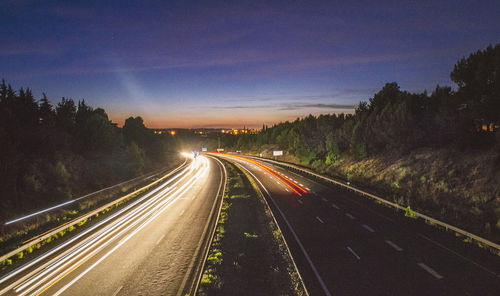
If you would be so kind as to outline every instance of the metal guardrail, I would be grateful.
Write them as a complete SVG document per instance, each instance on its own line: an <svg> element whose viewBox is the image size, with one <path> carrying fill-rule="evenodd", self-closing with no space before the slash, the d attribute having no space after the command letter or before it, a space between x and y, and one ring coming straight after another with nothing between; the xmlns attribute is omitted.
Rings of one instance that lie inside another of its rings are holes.
<svg viewBox="0 0 500 296"><path fill-rule="evenodd" d="M274 163L281 166L290 168L296 171L304 173L334 184L348 189L353 191L359 194L376 200L389 206L396 208L400 210L406 211L406 208L400 205L375 195L359 189L352 186L324 176L307 169L302 168L295 165L274 160L252 156L250 157L264 161ZM500 245L472 233L426 215L412 210L412 212L416 218L421 218L425 220L443 227L447 230L449 229L487 246L500 252Z"/></svg>
<svg viewBox="0 0 500 296"><path fill-rule="evenodd" d="M5 225L9 225L14 224L21 221L32 218L44 213L49 212L56 209L62 209L70 205L74 205L76 202L109 190L122 187L134 183L132 182L143 181L152 178L165 172L168 169L163 168L156 171L152 173L142 175L105 188L103 188L97 191L89 193L79 197L50 207L46 209L35 212L24 216L5 222Z"/></svg>
<svg viewBox="0 0 500 296"><path fill-rule="evenodd" d="M124 196L110 202L86 214L59 226L41 236L29 241L28 243L24 244L16 249L9 252L5 254L0 257L0 262L1 262L32 246L37 244L58 233L61 231L66 229L77 224L114 205L115 204L125 200L134 195L140 193L161 182L165 179L169 177L180 170L186 165L186 161L178 167L171 171L161 178L130 193Z"/></svg>

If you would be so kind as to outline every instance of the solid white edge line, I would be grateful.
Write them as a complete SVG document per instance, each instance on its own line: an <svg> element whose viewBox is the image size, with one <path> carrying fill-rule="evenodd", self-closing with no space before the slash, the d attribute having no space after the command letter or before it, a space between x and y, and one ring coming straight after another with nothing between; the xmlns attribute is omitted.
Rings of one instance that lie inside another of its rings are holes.
<svg viewBox="0 0 500 296"><path fill-rule="evenodd" d="M313 262L298 236L288 220L282 211L274 200L271 196L269 192L260 181L256 176L247 169L248 172L256 179L267 194L269 198L280 214L280 215L285 222L300 248L309 264L321 286L324 292L327 296L331 296L331 294Z"/></svg>
<svg viewBox="0 0 500 296"><path fill-rule="evenodd" d="M417 235L426 240L449 252L466 261L476 266L493 275L497 277L500 277L497 273L496 273L476 262L456 252L437 242L431 239L420 233L417 233Z"/></svg>
<svg viewBox="0 0 500 296"><path fill-rule="evenodd" d="M222 176L216 196L215 201L221 192L222 188L222 194L220 203L217 210L217 214L216 221L219 221L220 214L222 207L223 201L223 197L227 184L227 172L225 167L222 162L218 159L212 156L211 158L215 160L219 163L218 166ZM197 278L194 284L193 291L194 295L196 295L202 278L205 265L212 243L216 229L217 225L216 222L210 236L210 240L207 245L200 268L200 273ZM182 292L185 288L187 282L188 276L187 271L185 276L178 291L177 295L181 295ZM200 242L198 244L197 250L195 250L195 254L199 252L199 249L202 245L201 241L206 234L202 234L200 238ZM194 266L195 255L193 257L189 265L190 266ZM214 202L211 213L212 214L216 207L216 202ZM208 231L209 221L205 226L204 232Z"/></svg>
<svg viewBox="0 0 500 296"><path fill-rule="evenodd" d="M128 234L127 239L122 241L88 268L63 287L57 291L54 295L56 296L62 293L74 283L77 281L96 266L105 259L117 249L136 234L157 217L172 205L186 192L194 185L193 178L184 185L179 188L180 189L171 195L178 195L169 203L168 203L151 217L150 217L145 221L136 229L132 233ZM199 175L203 175L205 172L202 174L198 174L200 173L195 174L195 179ZM207 171L207 167L205 167L203 171Z"/></svg>

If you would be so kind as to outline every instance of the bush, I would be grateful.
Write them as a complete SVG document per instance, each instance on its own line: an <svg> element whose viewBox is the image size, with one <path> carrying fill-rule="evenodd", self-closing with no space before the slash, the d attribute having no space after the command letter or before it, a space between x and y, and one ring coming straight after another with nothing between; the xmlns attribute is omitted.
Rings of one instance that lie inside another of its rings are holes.
<svg viewBox="0 0 500 296"><path fill-rule="evenodd" d="M405 210L405 216L408 217L412 218L416 218L416 215L412 210L410 206L406 206L408 207Z"/></svg>

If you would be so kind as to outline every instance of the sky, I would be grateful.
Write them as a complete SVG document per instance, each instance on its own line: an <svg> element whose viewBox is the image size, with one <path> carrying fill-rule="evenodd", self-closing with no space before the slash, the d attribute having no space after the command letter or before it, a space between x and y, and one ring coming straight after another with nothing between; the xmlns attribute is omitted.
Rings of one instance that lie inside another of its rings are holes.
<svg viewBox="0 0 500 296"><path fill-rule="evenodd" d="M388 82L396 81L402 89L412 92L431 91L437 84L454 86L449 77L455 62L475 51L500 42L500 1L462 1L458 0L420 1L176 1L71 1L3 0L0 5L0 76L15 88L30 87L38 99L45 92L52 103L57 103L63 96L79 100L83 99L92 106L104 108L112 120L120 124L130 116L141 116L148 127L157 128L234 127L259 127L312 114L339 113L352 113L355 105L370 98Z"/></svg>

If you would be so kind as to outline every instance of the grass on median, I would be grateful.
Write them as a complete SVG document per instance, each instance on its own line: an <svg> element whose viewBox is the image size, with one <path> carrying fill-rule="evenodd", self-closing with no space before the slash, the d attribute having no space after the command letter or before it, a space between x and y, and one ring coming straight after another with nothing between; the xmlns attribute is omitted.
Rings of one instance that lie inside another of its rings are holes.
<svg viewBox="0 0 500 296"><path fill-rule="evenodd" d="M199 291L199 295L304 295L305 293L292 277L294 270L286 250L277 238L281 236L264 203L253 189L252 185L243 172L232 164L225 162L228 173L227 187L225 192L220 216L204 269Z"/></svg>

